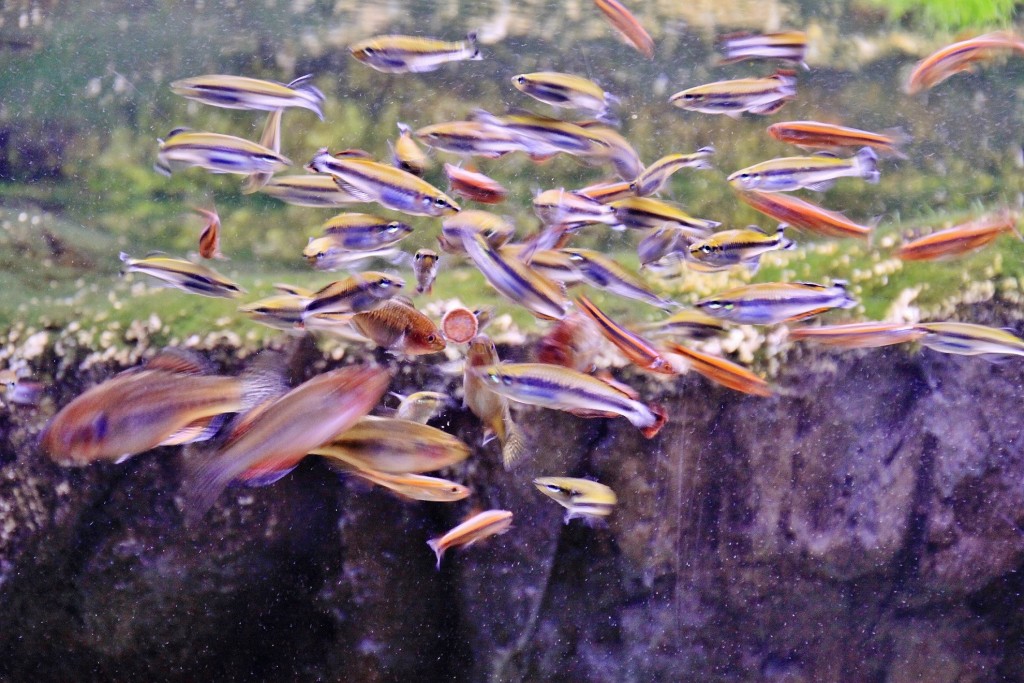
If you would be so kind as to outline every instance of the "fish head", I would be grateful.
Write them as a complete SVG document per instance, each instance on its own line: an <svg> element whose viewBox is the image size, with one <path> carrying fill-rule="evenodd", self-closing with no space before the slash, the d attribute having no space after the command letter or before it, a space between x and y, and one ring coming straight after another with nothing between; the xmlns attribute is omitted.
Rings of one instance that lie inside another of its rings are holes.
<svg viewBox="0 0 1024 683"><path fill-rule="evenodd" d="M478 334L469 341L466 364L472 367L496 364L499 360L495 345L489 336L485 334Z"/></svg>
<svg viewBox="0 0 1024 683"><path fill-rule="evenodd" d="M383 227L383 233L393 240L397 240L413 232L413 228L407 224L400 221L392 221Z"/></svg>
<svg viewBox="0 0 1024 683"><path fill-rule="evenodd" d="M719 250L716 246L708 242L698 242L689 246L688 250L690 257L699 260L702 258L709 256Z"/></svg>
<svg viewBox="0 0 1024 683"><path fill-rule="evenodd" d="M538 490L564 506L570 505L574 497L579 495L579 492L574 490L563 482L563 478L557 477L542 477L534 479L533 483Z"/></svg>
<svg viewBox="0 0 1024 683"><path fill-rule="evenodd" d="M405 283L403 278L393 275L385 274L381 274L376 277L370 292L375 296L382 299L387 299L393 296L404 287Z"/></svg>
<svg viewBox="0 0 1024 683"><path fill-rule="evenodd" d="M720 317L731 312L735 308L735 304L729 300L707 299L698 302L694 305L698 308L716 317Z"/></svg>
<svg viewBox="0 0 1024 683"><path fill-rule="evenodd" d="M404 341L405 348L403 350L407 353L413 355L422 355L440 352L446 348L446 341L441 333L432 323L429 330L424 325L424 329L410 329L406 334Z"/></svg>
<svg viewBox="0 0 1024 683"><path fill-rule="evenodd" d="M738 171L728 176L727 181L734 187L743 190L755 190L760 186L762 178L761 174L744 171Z"/></svg>
<svg viewBox="0 0 1024 683"><path fill-rule="evenodd" d="M420 200L422 210L427 215L435 217L445 216L457 213L462 209L458 204L444 194L438 194L436 195L423 195Z"/></svg>
<svg viewBox="0 0 1024 683"><path fill-rule="evenodd" d="M121 445L115 436L116 420L107 408L108 402L94 392L88 392L73 401L52 418L41 434L39 440L39 448L60 466L83 466L100 459L111 459L132 451L127 444Z"/></svg>

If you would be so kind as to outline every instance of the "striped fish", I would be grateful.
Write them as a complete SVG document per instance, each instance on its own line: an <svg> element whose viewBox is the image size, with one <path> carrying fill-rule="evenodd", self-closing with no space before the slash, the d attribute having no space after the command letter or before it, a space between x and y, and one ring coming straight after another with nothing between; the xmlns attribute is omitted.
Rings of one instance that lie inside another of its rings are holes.
<svg viewBox="0 0 1024 683"><path fill-rule="evenodd" d="M779 70L772 76L765 78L748 78L716 82L691 88L675 93L670 97L669 102L682 109L713 114L724 114L737 119L744 112L762 115L770 114L779 110L787 101L796 97L795 77L792 72Z"/></svg>
<svg viewBox="0 0 1024 683"><path fill-rule="evenodd" d="M666 349L671 353L676 354L684 358L688 367L714 382L740 392L765 397L770 396L772 392L766 381L743 367L719 357L699 352L688 348L674 342L667 342Z"/></svg>
<svg viewBox="0 0 1024 683"><path fill-rule="evenodd" d="M850 220L840 213L828 210L799 198L784 194L751 191L739 193L739 198L756 210L782 223L792 227L825 236L843 238L848 237L867 238L871 235L872 227L858 224Z"/></svg>
<svg viewBox="0 0 1024 683"><path fill-rule="evenodd" d="M475 33L469 33L465 42L447 42L435 39L401 35L383 35L370 38L352 45L348 48L354 58L376 70L386 73L421 73L435 70L450 62L482 59Z"/></svg>
<svg viewBox="0 0 1024 683"><path fill-rule="evenodd" d="M789 121L770 125L767 130L770 135L777 140L807 148L821 148L830 149L854 147L870 147L881 153L902 158L906 156L897 148L910 141L910 137L900 130L891 130L881 133L875 133L858 129L812 121Z"/></svg>
<svg viewBox="0 0 1024 683"><path fill-rule="evenodd" d="M311 238L302 254L312 263L327 257L334 251L372 251L392 246L412 233L414 228L403 222L362 213L344 213L332 217L321 226L322 234L320 238Z"/></svg>
<svg viewBox="0 0 1024 683"><path fill-rule="evenodd" d="M692 243L688 249L688 255L691 260L702 265L707 269L718 270L729 268L738 265L746 265L756 271L760 256L771 251L795 249L795 243L784 237L784 226L780 226L774 234L767 234L755 226L744 229L720 231L705 239Z"/></svg>
<svg viewBox="0 0 1024 683"><path fill-rule="evenodd" d="M1011 33L1003 31L997 31L945 46L919 62L911 73L906 86L906 92L911 95L931 88L959 72L971 70L976 63L992 59L997 52L1007 50L1024 53L1024 41Z"/></svg>
<svg viewBox="0 0 1024 683"><path fill-rule="evenodd" d="M847 324L797 327L789 330L789 337L795 341L811 341L822 344L847 349L873 348L915 341L928 333L919 327L908 323L884 322L860 322Z"/></svg>
<svg viewBox="0 0 1024 683"><path fill-rule="evenodd" d="M187 260L158 255L152 255L142 259L133 258L124 252L120 252L120 259L125 265L124 272L139 272L159 280L167 286L204 296L219 298L234 298L245 292L240 286L212 269Z"/></svg>
<svg viewBox="0 0 1024 683"><path fill-rule="evenodd" d="M609 114L609 107L619 100L591 80L575 75L557 72L535 72L512 76L512 83L520 91L540 101L556 107L566 107L596 116L601 120L615 120Z"/></svg>
<svg viewBox="0 0 1024 683"><path fill-rule="evenodd" d="M303 320L318 314L362 312L371 309L395 295L404 285L404 281L401 277L379 272L367 271L328 284L312 295L304 313Z"/></svg>
<svg viewBox="0 0 1024 683"><path fill-rule="evenodd" d="M654 55L654 46L653 39L636 18L619 0L594 0L594 4L602 13L619 35L634 48L648 59L652 59Z"/></svg>
<svg viewBox="0 0 1024 683"><path fill-rule="evenodd" d="M468 546L488 537L502 534L508 531L511 526L513 513L506 510L489 510L477 514L449 531L442 536L427 541L428 545L435 553L437 560L437 569L439 570L444 553L450 548L463 545Z"/></svg>
<svg viewBox="0 0 1024 683"><path fill-rule="evenodd" d="M617 348L634 364L644 369L654 372L671 375L677 374L672 365L651 342L614 321L583 295L579 295L574 300L578 309L594 322L603 336Z"/></svg>
<svg viewBox="0 0 1024 683"><path fill-rule="evenodd" d="M535 488L567 509L564 521L567 525L573 518L590 519L598 519L606 517L611 514L617 502L617 496L611 488L598 482L586 479L567 477L540 477L533 480Z"/></svg>
<svg viewBox="0 0 1024 683"><path fill-rule="evenodd" d="M952 322L918 323L915 328L926 333L920 340L922 345L940 352L969 356L978 355L1005 356L1010 355L1024 356L1024 340L1009 331L976 324Z"/></svg>
<svg viewBox="0 0 1024 683"><path fill-rule="evenodd" d="M520 143L518 137L501 127L479 121L455 121L427 126L417 130L414 135L429 147L454 154L465 156L478 156L486 158L498 158L511 152L526 151L525 147Z"/></svg>
<svg viewBox="0 0 1024 683"><path fill-rule="evenodd" d="M749 60L777 60L795 63L805 69L809 68L805 62L808 47L807 36L803 31L786 31L758 35L746 33L737 33L724 36L720 39L720 47L724 56L717 62L721 65L731 64Z"/></svg>
<svg viewBox="0 0 1024 683"><path fill-rule="evenodd" d="M560 250L568 256L582 277L588 284L620 296L640 301L662 308L671 308L677 305L673 302L656 295L640 281L626 271L616 262L600 252L586 249L571 248Z"/></svg>
<svg viewBox="0 0 1024 683"><path fill-rule="evenodd" d="M360 201L341 188L331 175L306 174L304 175L274 176L258 191L292 205L319 208L337 208Z"/></svg>
<svg viewBox="0 0 1024 683"><path fill-rule="evenodd" d="M703 170L713 168L708 160L715 152L715 148L711 146L706 146L690 154L671 154L663 157L653 163L649 166L629 184L629 189L636 195L642 197L657 194L664 186L673 174L684 168L699 169Z"/></svg>
<svg viewBox="0 0 1024 683"><path fill-rule="evenodd" d="M587 413L612 414L625 417L648 438L654 437L666 421L666 415L659 407L646 405L634 399L622 391L599 379L568 368L539 363L508 363L496 365L476 367L471 370L493 391L511 400L547 408L570 412L579 411Z"/></svg>
<svg viewBox="0 0 1024 683"><path fill-rule="evenodd" d="M463 236L463 243L465 250L490 285L502 295L514 303L523 306L535 316L545 319L561 319L565 315L568 304L565 296L557 285L522 262L515 255L493 247L479 234Z"/></svg>
<svg viewBox="0 0 1024 683"><path fill-rule="evenodd" d="M175 171L193 167L199 167L214 173L249 175L255 173L274 173L292 165L290 160L262 145L234 136L192 131L186 128L179 128L170 132L165 139L159 139L157 159L154 169L160 173L169 176Z"/></svg>
<svg viewBox="0 0 1024 683"><path fill-rule="evenodd" d="M430 472L449 467L466 459L470 453L469 447L456 437L444 431L418 422L386 417L366 416L356 422L353 426L330 441L311 450L311 454L341 461L355 467L394 474Z"/></svg>
<svg viewBox="0 0 1024 683"><path fill-rule="evenodd" d="M870 183L879 183L880 175L877 166L878 157L871 147L864 147L853 157L848 159L836 157L826 152L807 157L789 157L770 160L739 170L728 176L728 182L738 189L746 191L777 192L791 191L806 188L817 191L824 191L832 187L837 179L843 177L859 177Z"/></svg>
<svg viewBox="0 0 1024 683"><path fill-rule="evenodd" d="M632 197L611 203L622 226L633 229L646 229L659 228L670 222L686 229L688 234L695 238L706 237L720 222L690 216L676 206L660 200L648 197Z"/></svg>
<svg viewBox="0 0 1024 683"><path fill-rule="evenodd" d="M735 288L697 302L696 306L707 314L733 323L767 325L809 317L834 308L853 308L857 302L850 297L844 282L836 281L832 286L810 283L761 283Z"/></svg>
<svg viewBox="0 0 1024 683"><path fill-rule="evenodd" d="M322 108L325 98L322 92L312 84L312 75L305 75L286 84L270 81L231 75L205 75L171 82L171 90L176 94L209 105L232 109L272 111L292 107L308 109L323 120Z"/></svg>
<svg viewBox="0 0 1024 683"><path fill-rule="evenodd" d="M1001 234L1012 232L1020 239L1024 239L1017 228L1018 215L1005 209L961 225L927 235L903 244L897 251L897 256L904 261L925 261L940 260L960 256L981 248L992 242Z"/></svg>
<svg viewBox="0 0 1024 683"><path fill-rule="evenodd" d="M405 171L368 159L351 156L333 157L325 148L321 148L306 167L312 172L325 173L334 177L342 189L361 202L377 202L385 207L413 215L431 216L438 217L458 212L460 208L454 201L432 185Z"/></svg>
<svg viewBox="0 0 1024 683"><path fill-rule="evenodd" d="M648 336L656 338L682 338L700 340L711 338L725 331L723 323L718 319L696 309L684 309L665 319L644 325L639 328Z"/></svg>
<svg viewBox="0 0 1024 683"><path fill-rule="evenodd" d="M459 483L436 477L414 474L394 474L365 469L352 468L346 470L353 475L377 485L389 489L404 499L432 502L453 502L465 499L470 495L470 489Z"/></svg>

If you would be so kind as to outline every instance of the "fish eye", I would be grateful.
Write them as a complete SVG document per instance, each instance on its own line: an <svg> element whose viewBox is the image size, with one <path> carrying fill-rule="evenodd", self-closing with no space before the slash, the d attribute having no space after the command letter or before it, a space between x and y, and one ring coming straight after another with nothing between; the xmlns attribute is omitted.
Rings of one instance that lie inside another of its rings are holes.
<svg viewBox="0 0 1024 683"><path fill-rule="evenodd" d="M699 95L695 93L686 93L683 97L687 100L693 100L698 99Z"/></svg>
<svg viewBox="0 0 1024 683"><path fill-rule="evenodd" d="M521 85L526 83L527 81L526 77L522 75L516 77L516 82Z"/></svg>
<svg viewBox="0 0 1024 683"><path fill-rule="evenodd" d="M713 310L716 310L723 307L722 303L718 301L709 301L705 303L706 307Z"/></svg>
<svg viewBox="0 0 1024 683"><path fill-rule="evenodd" d="M368 56L372 56L377 51L372 47L366 47L363 49L363 53Z"/></svg>
<svg viewBox="0 0 1024 683"><path fill-rule="evenodd" d="M436 342L437 338L436 334L431 333L426 337L426 341L431 344Z"/></svg>
<svg viewBox="0 0 1024 683"><path fill-rule="evenodd" d="M711 246L709 245L704 245L699 249L705 254L710 254L712 250Z"/></svg>
<svg viewBox="0 0 1024 683"><path fill-rule="evenodd" d="M383 288L387 288L393 285L393 281L388 278L381 278L379 282L379 285Z"/></svg>
<svg viewBox="0 0 1024 683"><path fill-rule="evenodd" d="M390 223L386 226L388 231L393 232L400 230L402 226L398 221Z"/></svg>
<svg viewBox="0 0 1024 683"><path fill-rule="evenodd" d="M554 493L561 493L563 489L559 486L554 484L548 484L544 486L551 492Z"/></svg>
<svg viewBox="0 0 1024 683"><path fill-rule="evenodd" d="M434 205L441 207L449 206L449 203L443 197L438 197L434 199Z"/></svg>

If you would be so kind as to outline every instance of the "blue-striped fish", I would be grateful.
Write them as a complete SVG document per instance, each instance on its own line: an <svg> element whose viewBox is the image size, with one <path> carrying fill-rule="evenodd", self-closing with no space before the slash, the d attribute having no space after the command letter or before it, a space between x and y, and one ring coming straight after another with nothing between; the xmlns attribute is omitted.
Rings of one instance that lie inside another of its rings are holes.
<svg viewBox="0 0 1024 683"><path fill-rule="evenodd" d="M736 63L748 60L777 60L795 63L807 69L805 61L808 45L806 32L794 30L764 34L736 33L723 36L719 42L724 57L718 63L722 65Z"/></svg>
<svg viewBox="0 0 1024 683"><path fill-rule="evenodd" d="M133 258L124 252L120 252L120 259L125 265L124 272L139 272L157 279L166 286L201 295L218 298L234 298L245 292L239 285L210 268L184 260L161 255L153 255L140 259Z"/></svg>
<svg viewBox="0 0 1024 683"><path fill-rule="evenodd" d="M590 520L604 518L611 514L617 502L617 496L611 488L598 482L586 479L569 477L540 477L532 481L538 490L557 502L567 510L564 521L567 525L574 518Z"/></svg>
<svg viewBox="0 0 1024 683"><path fill-rule="evenodd" d="M318 314L353 313L369 310L395 295L404 285L404 280L400 277L381 272L367 271L326 285L311 296L303 317L305 319Z"/></svg>
<svg viewBox="0 0 1024 683"><path fill-rule="evenodd" d="M616 98L591 80L575 75L557 72L536 72L516 75L512 79L513 85L522 92L540 101L559 108L563 107L573 109L596 116L601 120L615 120L608 112L611 105L618 102Z"/></svg>
<svg viewBox="0 0 1024 683"><path fill-rule="evenodd" d="M497 158L512 152L527 150L513 134L503 128L479 121L454 121L427 126L419 129L415 133L416 137L429 147L454 154L465 156L478 156L486 158Z"/></svg>
<svg viewBox="0 0 1024 683"><path fill-rule="evenodd" d="M806 318L834 308L853 308L857 302L849 296L845 282L837 281L830 286L811 283L760 283L736 288L698 301L696 306L706 313L720 319L740 324L756 324L767 325Z"/></svg>
<svg viewBox="0 0 1024 683"><path fill-rule="evenodd" d="M419 73L433 71L450 62L482 59L475 33L469 33L465 42L449 42L428 38L400 35L383 35L370 38L351 45L349 51L355 59L379 71L387 73Z"/></svg>
<svg viewBox="0 0 1024 683"><path fill-rule="evenodd" d="M915 328L926 333L920 340L922 345L937 351L961 355L979 355L1002 356L1011 355L1024 356L1024 340L1009 331L976 324L952 322L918 323Z"/></svg>
<svg viewBox="0 0 1024 683"><path fill-rule="evenodd" d="M643 283L629 273L614 260L595 250L575 248L561 249L576 267L583 279L590 285L624 297L640 301L662 308L672 308L677 304L655 294Z"/></svg>
<svg viewBox="0 0 1024 683"><path fill-rule="evenodd" d="M263 193L292 205L320 208L339 208L360 201L340 188L334 178L329 175L306 174L302 175L275 176L258 190Z"/></svg>
<svg viewBox="0 0 1024 683"><path fill-rule="evenodd" d="M765 115L778 111L787 101L796 97L796 80L794 74L788 71L777 71L774 75L766 78L748 78L716 82L687 89L671 95L669 102L676 106L688 110L713 114L725 114L733 118L739 118L743 112Z"/></svg>
<svg viewBox="0 0 1024 683"><path fill-rule="evenodd" d="M325 148L321 148L306 167L308 171L329 174L335 178L340 187L358 200L365 202L377 202L385 207L409 214L436 217L458 212L460 208L454 201L432 185L405 171L368 159L352 156L333 157Z"/></svg>
<svg viewBox="0 0 1024 683"><path fill-rule="evenodd" d="M286 84L246 77L227 75L205 75L173 81L170 87L175 94L213 106L232 109L273 111L290 107L296 107L311 110L323 121L322 107L326 97L312 83L312 75L305 75Z"/></svg>
<svg viewBox="0 0 1024 683"><path fill-rule="evenodd" d="M756 190L764 192L781 192L806 188L817 191L824 191L832 187L837 179L843 177L859 177L870 183L879 183L880 175L877 166L878 156L871 147L863 147L853 158L840 158L828 153L819 153L812 156L779 158L760 163L735 172L728 177L728 182L738 189L743 191Z"/></svg>
<svg viewBox="0 0 1024 683"><path fill-rule="evenodd" d="M650 165L629 184L630 190L638 196L648 196L658 193L673 174L684 168L689 168L703 170L713 168L708 160L715 152L715 147L707 146L689 154L672 154L664 156Z"/></svg>
<svg viewBox="0 0 1024 683"><path fill-rule="evenodd" d="M214 173L249 175L255 173L275 173L291 165L291 160L262 145L235 136L193 131L186 128L179 128L170 132L166 138L158 140L159 148L154 169L165 175L191 167L199 167Z"/></svg>
<svg viewBox="0 0 1024 683"><path fill-rule="evenodd" d="M311 239L302 253L314 266L319 260L329 260L331 256L339 252L355 251L360 252L373 251L392 246L412 233L413 228L404 222L386 219L364 213L345 213L334 216L322 225L322 236Z"/></svg>
<svg viewBox="0 0 1024 683"><path fill-rule="evenodd" d="M581 412L585 414L614 415L625 417L648 438L652 438L664 424L666 416L659 407L646 405L634 399L619 389L597 378L568 368L540 363L507 363L473 368L471 372L482 379L491 390L514 401L570 412Z"/></svg>
<svg viewBox="0 0 1024 683"><path fill-rule="evenodd" d="M676 206L651 197L630 197L610 204L621 224L630 229L657 229L668 223L674 224L685 230L687 235L699 239L707 236L711 230L720 225L717 221L692 217Z"/></svg>
<svg viewBox="0 0 1024 683"><path fill-rule="evenodd" d="M705 239L692 243L688 249L688 255L692 262L699 264L707 271L723 270L738 265L744 265L756 272L761 255L773 251L795 249L795 243L784 237L784 226L780 226L774 234L765 233L756 226L751 226L745 229L727 230L718 232Z"/></svg>
<svg viewBox="0 0 1024 683"><path fill-rule="evenodd" d="M559 286L535 271L518 259L514 253L508 253L501 249L493 248L480 234L464 235L463 244L466 252L491 286L510 301L524 307L537 317L548 319L561 319L565 313L569 303Z"/></svg>

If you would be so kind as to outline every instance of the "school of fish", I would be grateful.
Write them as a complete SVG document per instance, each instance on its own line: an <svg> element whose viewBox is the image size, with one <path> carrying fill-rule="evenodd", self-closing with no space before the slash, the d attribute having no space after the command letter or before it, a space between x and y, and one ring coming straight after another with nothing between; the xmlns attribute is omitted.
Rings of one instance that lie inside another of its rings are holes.
<svg viewBox="0 0 1024 683"><path fill-rule="evenodd" d="M644 272L703 273L740 269L756 272L764 253L797 249L802 237L870 239L873 228L789 192L823 192L838 182L881 183L880 160L905 159L909 138L898 131L875 132L819 121L782 121L767 126L768 136L808 151L735 170L725 178L738 197L777 225L726 227L661 198L675 174L711 171L716 147L674 151L647 165L617 129L620 100L591 78L548 70L514 75L508 97L531 98L552 110L495 113L471 108L462 120L431 122L418 128L400 123L386 160L357 149L317 150L304 165L306 173L281 174L296 163L281 154L282 117L287 109L305 109L323 121L325 98L308 75L285 84L222 73L184 78L172 82L173 93L205 105L267 113L260 141L178 127L158 141L155 170L168 175L193 168L243 176L241 193L260 192L289 204L344 211L328 218L301 254L314 270L347 273L316 290L289 284L238 309L251 320L295 334L325 334L374 345L390 354L428 357L456 344L464 364L461 403L481 422L482 446L493 440L506 468L534 454L517 406L533 405L592 419L624 418L648 438L655 438L671 413L596 367L595 358L605 345L638 369L669 379L690 369L726 388L762 398L773 395L768 381L731 360L693 348L693 342L719 336L731 325L789 326L789 338L851 350L914 342L943 353L997 357L1024 356L1024 340L1007 331L959 321L912 323L861 321L815 326L801 322L829 311L857 306L844 282L760 282L715 293L687 308L657 292L607 254L571 245L576 235L609 229L634 242ZM392 377L386 363L348 364L289 387L278 354L263 351L239 377L221 375L203 357L170 348L85 392L58 411L40 436L40 449L61 466L120 461L162 445L185 446L183 489L185 521L197 524L225 488L236 483L265 486L289 474L306 456L321 457L340 472L412 500L455 503L473 495L464 484L424 474L462 463L475 449L431 423L456 406L460 397L432 391L395 396L398 407L383 408ZM807 70L808 38L802 31L722 36L720 64L753 63L750 77L684 86L665 102L685 111L732 117L774 115L798 95L799 69ZM477 269L497 295L534 315L542 329L531 361L506 363L484 330L492 312L452 308L439 324L401 293L411 288L426 296L458 261ZM351 56L368 67L401 78L486 58L473 31L457 41L402 35L375 35L350 46ZM537 163L566 154L605 177L591 186L539 190L530 207L503 206L501 216L485 209L506 203L510 192L476 164L518 153ZM962 225L904 241L894 254L903 261L951 259L982 248L1006 232L1020 237L1017 214L1001 208ZM905 88L910 96L999 54L1024 53L1024 41L1008 32L995 32L946 46L915 66ZM158 253L139 258L121 252L122 268L191 294L235 299L246 293L239 285L202 263ZM597 481L554 474L534 480L537 490L566 509L565 523L577 518L600 524L618 503L615 492ZM513 512L475 507L465 522L429 541L439 569L445 552L510 530ZM656 45L639 20L618 0L593 0L618 35L647 59L655 59ZM574 288L584 285L662 310L666 317L640 326L615 319ZM193 208L205 222L197 241L201 259L227 259L220 218L214 208ZM415 230L402 216L427 217L436 223L437 248L406 253L399 244ZM519 211L537 216L538 228L522 236L506 216ZM447 193L424 178L437 164L440 156ZM770 73L755 66L768 62L784 66Z"/></svg>

